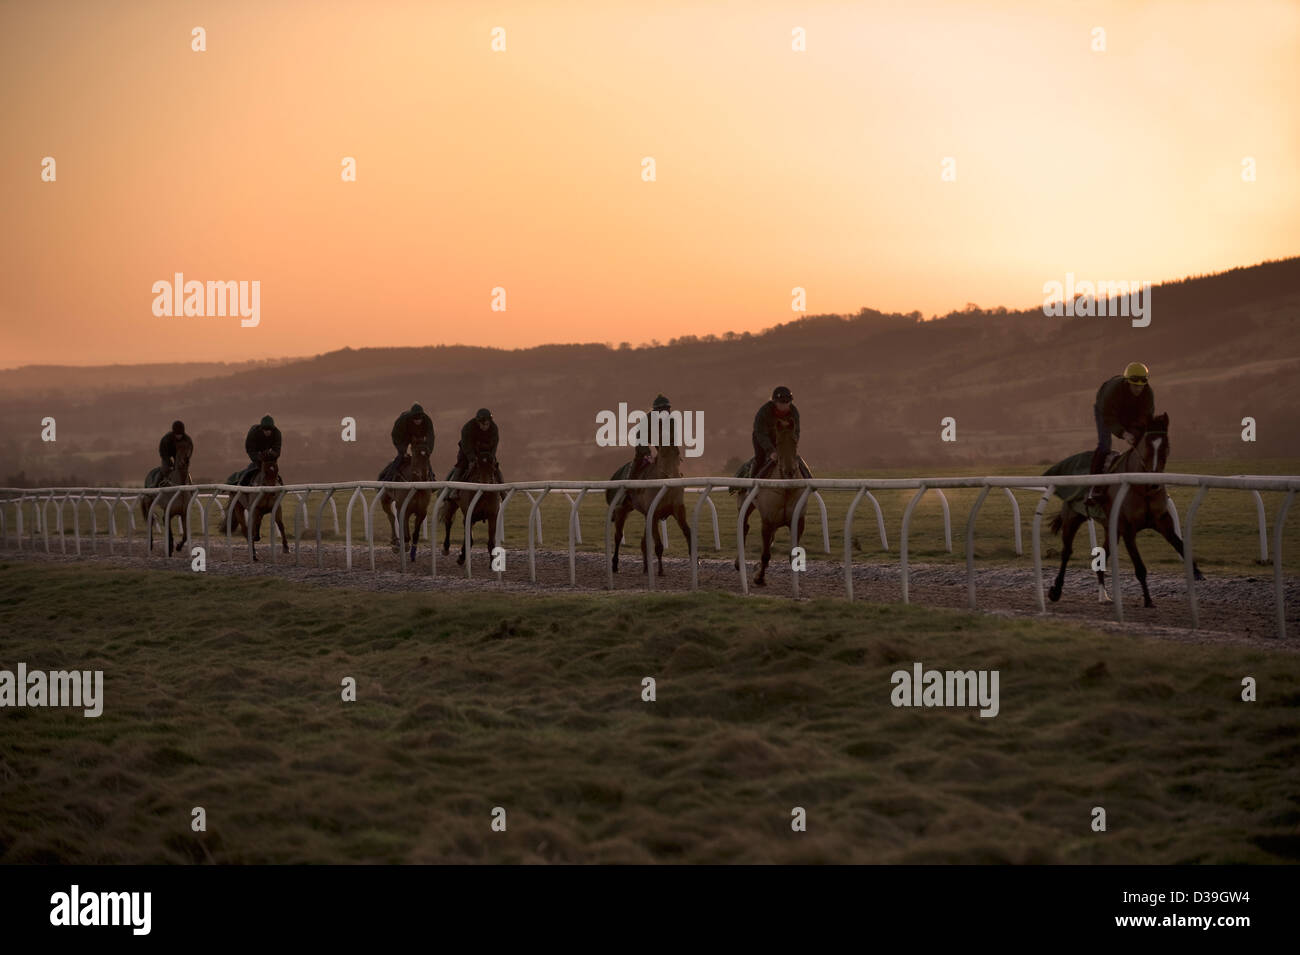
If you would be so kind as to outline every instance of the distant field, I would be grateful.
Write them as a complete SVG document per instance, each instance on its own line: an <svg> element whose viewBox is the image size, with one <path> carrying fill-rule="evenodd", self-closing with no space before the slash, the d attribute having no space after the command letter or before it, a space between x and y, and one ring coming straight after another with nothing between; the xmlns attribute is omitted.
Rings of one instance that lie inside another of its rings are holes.
<svg viewBox="0 0 1300 955"><path fill-rule="evenodd" d="M330 590L283 580L0 562L0 667L104 669L105 715L93 720L63 709L0 710L0 862L829 862L1262 863L1299 861L1300 677L1294 653L1110 635L1062 623L1004 619L912 606L691 595L494 596ZM916 661L937 669L998 669L1001 714L985 720L970 710L893 708L889 674ZM1240 702L1240 683L1247 674L1259 682L1259 702ZM358 702L340 702L340 680L356 678ZM1106 808L1108 832L1090 831L1092 807ZM791 808L808 811L808 832L791 832ZM206 808L208 832L189 830L194 806ZM507 832L489 830L494 806L507 809ZM657 678L657 703L639 699L645 676Z"/></svg>
<svg viewBox="0 0 1300 955"><path fill-rule="evenodd" d="M1246 492L1212 491L1196 515L1195 548L1200 566L1208 573L1251 575L1269 572L1259 565L1259 534L1253 497ZM949 490L953 552L945 550L941 501L933 491L928 493L914 513L909 551L913 559L935 562L965 561L965 522L979 490ZM1029 564L1032 517L1039 495L1035 492L1017 492L1021 515L1023 556L1015 555L1011 505L1003 493L990 493L981 510L976 530L977 560ZM859 505L852 530L855 562L896 562L903 512L914 491L885 491L877 495L885 520L889 551L882 551L873 508L865 498ZM1180 473L1235 474L1300 474L1300 459L1228 460L1176 460ZM570 504L564 495L553 491L541 504L542 538L548 548L567 547ZM579 551L603 551L606 506L602 492L591 492L585 498L579 512L583 539ZM1144 559L1155 572L1180 573L1182 563L1170 546L1152 531L1138 536ZM852 492L824 492L830 525L831 559L839 561L843 554L844 518ZM527 546L528 499L517 493L506 514L507 548ZM722 553L734 553L736 497L715 491ZM1289 575L1300 575L1300 509L1297 505L1288 516L1288 537L1284 541L1283 567ZM946 477L981 474L977 469L928 469L921 473L898 470L851 473L827 472L822 477ZM817 507L811 501L804 541L811 559L825 559ZM1049 534L1048 517L1060 509L1055 500L1044 513L1045 562L1059 559L1059 538ZM644 523L639 513L628 520L624 553L636 556ZM1273 525L1283 494L1267 492L1264 496L1271 559ZM701 553L714 554L712 527L707 506L702 509ZM1190 506L1194 489L1173 488L1172 496L1182 515ZM682 554L686 548L675 523L669 522L669 553ZM759 552L759 521L751 518L748 554L755 559ZM1018 469L996 468L993 472L1010 476L1041 475L1044 465ZM308 527L313 535L320 494L308 499ZM336 540L331 510L325 509L323 540ZM363 537L359 505L354 518L354 541ZM788 536L782 531L776 538L777 550L788 554ZM379 541L388 540L388 522L378 515ZM298 511L292 507L285 524L293 535ZM1082 531L1082 549L1076 546L1076 560L1081 560L1087 545L1086 531ZM699 495L686 495L689 516ZM347 495L337 504L343 520ZM214 517L211 529L225 531ZM31 530L31 508L25 526ZM83 506L83 523L89 523Z"/></svg>

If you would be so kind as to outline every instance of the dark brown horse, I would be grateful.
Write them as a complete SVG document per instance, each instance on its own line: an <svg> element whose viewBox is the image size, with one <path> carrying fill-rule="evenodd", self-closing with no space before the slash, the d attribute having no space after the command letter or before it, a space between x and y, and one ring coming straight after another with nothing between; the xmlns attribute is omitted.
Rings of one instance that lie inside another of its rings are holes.
<svg viewBox="0 0 1300 955"><path fill-rule="evenodd" d="M662 535L658 533L659 521L672 516L681 530L689 547L691 532L685 509L683 487L671 487L666 490L655 508L655 513L647 516L646 527L641 542L643 561L642 573L648 573L648 555L647 534L653 534L658 575L665 574L662 557L664 545ZM634 510L646 515L659 490L658 488L628 489L611 517L615 525L613 546L612 569L617 573L619 566L619 551L627 519ZM681 448L676 445L659 446L656 459L638 480L678 479L683 476L680 468ZM611 504L618 491L609 488L606 492L606 502ZM631 471L630 466L624 466L615 476Z"/></svg>
<svg viewBox="0 0 1300 955"><path fill-rule="evenodd" d="M765 488L758 491L754 498L753 507L746 511L743 524L743 539L747 539L749 519L754 510L760 514L762 522L762 552L760 566L754 580L755 586L765 586L765 573L770 561L772 542L778 529L791 526L795 508L804 489L799 487ZM763 476L768 480L803 480L799 464L793 418L777 418L775 422L777 465ZM803 537L806 514L801 512L796 533L792 532L792 540ZM738 509L742 506L747 494L742 491L738 496ZM743 547L734 565L739 569L739 561L744 558ZM754 469L761 469L764 462L754 461Z"/></svg>
<svg viewBox="0 0 1300 955"><path fill-rule="evenodd" d="M409 559L415 561L420 531L424 523L431 499L432 491L425 489L417 490L413 493L386 489L380 492L381 506L390 523L391 533L390 545L396 554L400 545L396 527L396 513L409 493L410 497L403 519L403 529L401 540L409 545ZM393 480L397 481L423 483L434 479L430 459L431 449L426 445L413 445L410 454L405 457Z"/></svg>
<svg viewBox="0 0 1300 955"><path fill-rule="evenodd" d="M457 511L465 514L465 520L470 528L472 545L472 528L474 523L486 521L488 525L487 548L489 555L496 544L498 515L501 493L496 491L484 491L475 505L472 516L467 513L476 492L472 490L451 491L444 507L445 536L443 550L444 555L449 553L451 531ZM482 450L471 459L468 471L457 480L467 483L490 485L496 484L496 467L492 453ZM462 538L461 550L457 563L462 566L466 559L466 549Z"/></svg>
<svg viewBox="0 0 1300 955"><path fill-rule="evenodd" d="M247 537L248 531L248 502L253 501L251 518L253 549L253 560L258 561L255 544L260 540L260 530L263 518L274 509L276 494L270 489L283 485L276 460L263 458L258 472L254 475L252 487L269 489L261 492L252 490L235 494L230 504L233 526ZM287 554L289 550L283 519L283 509L276 510L275 523L280 533L283 552Z"/></svg>
<svg viewBox="0 0 1300 955"><path fill-rule="evenodd" d="M181 550L189 536L189 508L192 492L180 492L171 494L151 495L142 495L140 502L142 513L149 526L148 531L149 549L152 553L153 533L155 521L150 519L149 512L156 497L164 498L163 508L168 512L160 517L166 527L167 555ZM189 469L193 451L193 444L190 436L186 435L176 441L175 466L164 475L161 467L155 467L148 474L143 485L147 488L163 488L190 485L191 481ZM180 520L182 537L173 544L172 522L175 518Z"/></svg>
<svg viewBox="0 0 1300 955"><path fill-rule="evenodd" d="M1117 524L1117 539L1122 539L1134 566L1134 572L1142 588L1145 607L1153 607L1147 583L1147 571L1137 547L1137 533L1145 529L1153 529L1167 539L1181 557L1184 552L1183 541L1175 531L1173 518L1168 509L1167 492L1162 484L1138 485L1129 486L1121 506ZM1076 531L1090 516L1100 520L1104 533L1108 534L1109 521L1119 485L1098 487L1100 513L1087 514L1080 493L1064 499L1060 513L1051 521L1051 531L1062 535L1061 567L1048 594L1051 601L1059 601ZM1108 471L1115 473L1163 473L1169 455L1168 414L1161 414L1154 418L1151 425L1126 452L1120 454ZM1091 452L1083 452L1049 469L1048 474L1086 473ZM1110 600L1105 589L1105 570L1097 572L1100 602ZM1194 562L1193 566L1195 579L1200 580L1204 577Z"/></svg>

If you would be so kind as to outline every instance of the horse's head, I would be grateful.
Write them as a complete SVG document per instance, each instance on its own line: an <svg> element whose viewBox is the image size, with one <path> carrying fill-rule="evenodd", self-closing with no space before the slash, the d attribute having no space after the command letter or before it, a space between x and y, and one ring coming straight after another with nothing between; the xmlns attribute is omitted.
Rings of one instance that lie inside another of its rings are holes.
<svg viewBox="0 0 1300 955"><path fill-rule="evenodd" d="M178 484L191 484L189 468L193 452L193 443L190 436L186 435L176 441L175 464L175 472L179 479Z"/></svg>
<svg viewBox="0 0 1300 955"><path fill-rule="evenodd" d="M777 474L771 476L783 479L796 479L802 477L797 461L797 438L793 418L776 418L775 423L775 439L777 455Z"/></svg>
<svg viewBox="0 0 1300 955"><path fill-rule="evenodd" d="M476 452L475 456L471 463L468 472L462 480L472 483L495 483L495 463L493 454L489 451L481 450Z"/></svg>
<svg viewBox="0 0 1300 955"><path fill-rule="evenodd" d="M657 467L662 476L670 478L681 477L681 448L677 445L665 445L658 448Z"/></svg>
<svg viewBox="0 0 1300 955"><path fill-rule="evenodd" d="M431 449L425 444L413 444L411 448L410 460L411 470L411 480L415 482L423 482L431 480L432 470L430 459Z"/></svg>
<svg viewBox="0 0 1300 955"><path fill-rule="evenodd" d="M1150 427L1144 432L1134 446L1134 455L1141 466L1135 470L1147 472L1164 472L1169 453L1168 414L1162 413L1152 419Z"/></svg>
<svg viewBox="0 0 1300 955"><path fill-rule="evenodd" d="M262 482L263 486L270 486L279 483L279 476L278 461L273 459L264 459L262 464L261 471Z"/></svg>

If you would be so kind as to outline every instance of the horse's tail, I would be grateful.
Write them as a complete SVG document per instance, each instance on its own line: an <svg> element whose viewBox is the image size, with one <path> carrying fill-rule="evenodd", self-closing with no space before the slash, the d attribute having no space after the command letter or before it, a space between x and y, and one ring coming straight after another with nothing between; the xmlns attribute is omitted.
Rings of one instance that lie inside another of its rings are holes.
<svg viewBox="0 0 1300 955"><path fill-rule="evenodd" d="M612 481L627 479L631 471L632 466L632 462L627 462L614 472L610 479ZM607 488L605 491L605 497L607 505L612 504L618 490L614 488ZM610 519L613 520L613 514Z"/></svg>

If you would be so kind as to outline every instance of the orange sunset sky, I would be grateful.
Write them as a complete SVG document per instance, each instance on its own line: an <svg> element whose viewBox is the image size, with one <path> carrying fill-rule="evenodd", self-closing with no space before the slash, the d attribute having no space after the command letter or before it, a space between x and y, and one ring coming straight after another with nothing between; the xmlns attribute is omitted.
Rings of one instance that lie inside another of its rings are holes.
<svg viewBox="0 0 1300 955"><path fill-rule="evenodd" d="M758 329L791 319L791 287L806 287L808 313L919 309L928 316L973 303L1027 308L1041 303L1043 282L1064 277L1161 281L1300 253L1300 4L1293 2L1164 3L576 2L14 2L0 2L0 244L0 365L242 359L312 354L345 346L633 341ZM237 318L155 317L152 284L178 272L188 279L261 281L261 325L242 329ZM357 182L340 181L342 157L356 157ZM506 288L508 311L491 312L492 287ZM42 157L56 158L57 182L41 181ZM941 181L941 160L956 158L957 182ZM641 159L655 158L658 181L642 182ZM206 29L207 52L191 51L193 27ZM491 29L506 29L506 52L491 51ZM1242 158L1256 160L1258 181L1242 182ZM791 51L793 28L806 29L807 52ZM1106 30L1106 52L1090 50L1096 26Z"/></svg>

